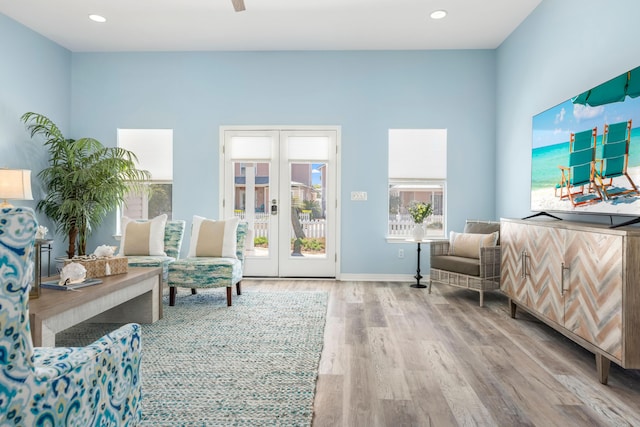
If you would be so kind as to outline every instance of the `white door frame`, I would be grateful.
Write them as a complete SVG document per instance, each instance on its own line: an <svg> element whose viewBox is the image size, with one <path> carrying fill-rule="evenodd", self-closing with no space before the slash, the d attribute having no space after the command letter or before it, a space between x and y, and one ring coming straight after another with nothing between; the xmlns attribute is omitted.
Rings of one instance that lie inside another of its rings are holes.
<svg viewBox="0 0 640 427"><path fill-rule="evenodd" d="M341 130L340 126L220 126L219 141L219 166L220 186L219 209L221 218L231 217L233 214L234 204L233 200L226 201L227 194L226 185L234 176L225 176L225 163L226 159L224 151L225 140L227 132L263 132L266 134L275 132L284 133L300 131L335 132L336 145L335 162L335 190L332 199L326 202L334 204L335 210L335 218L333 227L334 231L335 271L335 277L339 279L341 266L340 257L341 211L339 201L341 196L340 192L341 172ZM275 160L279 163L279 154L274 153ZM270 242L270 250L274 249L278 255L277 246L272 248ZM286 205L279 201L279 207L282 208ZM278 215L273 219L277 221ZM270 171L271 176L274 171ZM303 276L293 276L296 277L305 277ZM278 252L282 253L282 249Z"/></svg>

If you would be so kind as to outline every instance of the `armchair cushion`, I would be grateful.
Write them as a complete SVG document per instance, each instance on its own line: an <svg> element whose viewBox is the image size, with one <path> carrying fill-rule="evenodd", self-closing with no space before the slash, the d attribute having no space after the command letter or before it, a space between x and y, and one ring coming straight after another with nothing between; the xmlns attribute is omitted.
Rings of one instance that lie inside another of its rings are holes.
<svg viewBox="0 0 640 427"><path fill-rule="evenodd" d="M125 256L166 256L164 249L165 225L167 221L167 215L163 214L147 221L142 221L136 220L123 216L121 222L122 233L120 251L120 255Z"/></svg>
<svg viewBox="0 0 640 427"><path fill-rule="evenodd" d="M484 221L466 221L464 229L464 233L487 234L499 232L500 228L500 222Z"/></svg>
<svg viewBox="0 0 640 427"><path fill-rule="evenodd" d="M462 233L458 233L451 231L450 236L449 255L454 255L460 257L472 258L479 259L480 255L480 247L495 246L498 238L498 232L494 232L489 234Z"/></svg>
<svg viewBox="0 0 640 427"><path fill-rule="evenodd" d="M195 215L193 218L191 238L188 257L214 257L237 258L236 251L236 235L239 222L239 218L235 217L225 220L211 220Z"/></svg>
<svg viewBox="0 0 640 427"><path fill-rule="evenodd" d="M479 277L480 273L480 264L479 259L475 258L445 255L435 256L431 257L431 268L443 270L471 276Z"/></svg>

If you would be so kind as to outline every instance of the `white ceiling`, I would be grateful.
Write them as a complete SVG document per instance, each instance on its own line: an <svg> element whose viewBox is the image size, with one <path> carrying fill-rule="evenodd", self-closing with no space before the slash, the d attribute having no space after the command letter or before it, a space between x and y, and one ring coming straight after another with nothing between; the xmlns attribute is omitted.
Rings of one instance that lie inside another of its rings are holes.
<svg viewBox="0 0 640 427"><path fill-rule="evenodd" d="M519 24L529 15L542 0L245 0L246 12L234 12L231 0L0 0L0 12L74 52L129 51L276 50L341 50L492 49L498 47ZM436 21L429 18L429 14L436 9L446 9L449 13L445 19ZM100 14L107 18L107 22L101 24L89 21L88 14Z"/></svg>

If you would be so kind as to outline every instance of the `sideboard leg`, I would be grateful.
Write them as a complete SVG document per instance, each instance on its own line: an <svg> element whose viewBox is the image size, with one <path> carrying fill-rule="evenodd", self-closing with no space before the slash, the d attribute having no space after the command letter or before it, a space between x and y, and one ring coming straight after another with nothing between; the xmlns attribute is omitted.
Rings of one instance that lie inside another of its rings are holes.
<svg viewBox="0 0 640 427"><path fill-rule="evenodd" d="M602 355L600 354L595 354L596 365L598 374L598 378L601 383L605 385L608 383L608 378L610 367L611 361Z"/></svg>
<svg viewBox="0 0 640 427"><path fill-rule="evenodd" d="M511 318L516 318L516 312L517 306L513 301L512 299L509 299L510 309L510 314Z"/></svg>

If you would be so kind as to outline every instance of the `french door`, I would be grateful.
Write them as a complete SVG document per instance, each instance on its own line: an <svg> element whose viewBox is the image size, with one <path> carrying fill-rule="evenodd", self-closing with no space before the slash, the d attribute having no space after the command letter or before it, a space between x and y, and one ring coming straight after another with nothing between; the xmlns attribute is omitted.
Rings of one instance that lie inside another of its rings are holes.
<svg viewBox="0 0 640 427"><path fill-rule="evenodd" d="M248 276L285 277L335 277L337 270L336 246L338 209L337 202L338 156L337 152L339 129L334 127L318 129L304 128L300 129L233 127L222 127L221 132L221 168L224 186L222 208L225 217L237 216L248 223L249 229L243 275Z"/></svg>

